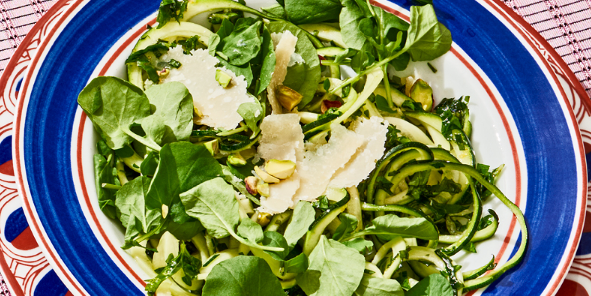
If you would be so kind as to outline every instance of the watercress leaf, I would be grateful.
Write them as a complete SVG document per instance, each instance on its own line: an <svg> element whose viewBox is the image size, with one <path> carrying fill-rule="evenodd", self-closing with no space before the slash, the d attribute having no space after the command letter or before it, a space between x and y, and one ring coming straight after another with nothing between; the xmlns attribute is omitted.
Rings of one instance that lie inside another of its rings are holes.
<svg viewBox="0 0 591 296"><path fill-rule="evenodd" d="M148 99L142 90L136 86L124 80L114 77L97 77L90 82L80 93L78 99L79 104L92 122L97 131L111 149L119 149L131 143L133 139L129 135L129 126L133 123L141 119L150 115L150 104Z"/></svg>
<svg viewBox="0 0 591 296"><path fill-rule="evenodd" d="M102 188L103 183L111 184L115 184L115 177L113 173L113 168L104 156L100 154L95 154L93 159L94 163L94 167L95 185L97 189L98 199L100 209L101 209L106 216L112 219L116 219L115 197L116 191L109 189Z"/></svg>
<svg viewBox="0 0 591 296"><path fill-rule="evenodd" d="M203 294L215 296L238 295L252 295L285 296L285 294L278 279L272 272L270 267L263 259L253 256L238 256L221 262L214 267L208 275L203 288Z"/></svg>
<svg viewBox="0 0 591 296"><path fill-rule="evenodd" d="M193 100L191 95L185 86L179 82L171 82L163 84L156 84L146 90L145 93L155 111L152 115L144 118L141 123L146 135L160 145L172 142L188 140L192 131L193 123ZM162 130L164 134L160 135L150 133L151 130Z"/></svg>
<svg viewBox="0 0 591 296"><path fill-rule="evenodd" d="M438 239L438 232L434 224L430 222L426 219L421 217L413 218L401 217L391 214L387 215L381 216L372 220L373 225L362 231L365 234L379 235L380 237L389 238L398 235L405 237L414 237L426 240L434 240Z"/></svg>
<svg viewBox="0 0 591 296"><path fill-rule="evenodd" d="M307 33L296 26L287 22L281 21L276 21L268 24L268 28L271 33L280 33L289 30L292 34L298 38L296 45L295 53L299 54L303 58L304 62L305 71L301 71L296 75L289 69L283 84L288 87L296 91L302 95L302 100L298 106L300 109L307 105L313 98L316 92L317 85L320 81L321 75L320 62L315 48L308 38Z"/></svg>
<svg viewBox="0 0 591 296"><path fill-rule="evenodd" d="M117 191L117 196L115 203L119 214L120 220L125 228L135 228L135 218L139 223L140 228L138 230L145 234L157 225L161 224L163 219L160 208L151 208L146 205L146 197L151 180L144 176L140 176L126 183L121 189ZM133 225L128 222L133 221Z"/></svg>
<svg viewBox="0 0 591 296"><path fill-rule="evenodd" d="M352 248L363 254L367 253L373 246L373 242L362 238L355 238L355 239L347 241L341 242L346 246Z"/></svg>
<svg viewBox="0 0 591 296"><path fill-rule="evenodd" d="M310 226L315 220L315 210L309 202L303 201L299 201L295 208L290 222L286 228L284 236L289 246L292 247L306 234Z"/></svg>
<svg viewBox="0 0 591 296"><path fill-rule="evenodd" d="M181 224L178 223L173 220L169 220L166 226L166 230L172 234L180 240L189 240L199 233L203 232L204 228L198 219L191 218L185 222Z"/></svg>
<svg viewBox="0 0 591 296"><path fill-rule="evenodd" d="M345 213L341 213L339 216L341 223L337 228L334 233L332 239L337 240L337 241L344 236L345 236L353 232L354 232L357 227L358 223L358 221L356 217L350 214Z"/></svg>
<svg viewBox="0 0 591 296"><path fill-rule="evenodd" d="M359 286L353 295L356 296L365 296L363 295L372 296L404 296L404 292L401 286L396 280L392 279L387 279L373 276L365 274L363 277Z"/></svg>
<svg viewBox="0 0 591 296"><path fill-rule="evenodd" d="M229 63L235 66L242 66L258 55L261 48L262 42L260 36L260 28L263 22L259 21L255 22L249 25L247 22L250 18L243 18L238 20L234 28L234 30L230 35L223 39L224 42L222 50L223 54L227 56Z"/></svg>
<svg viewBox="0 0 591 296"><path fill-rule="evenodd" d="M387 100L382 96L381 95L377 95L375 98L375 101L377 109L384 112L391 113L396 113L396 111L391 108L388 104Z"/></svg>
<svg viewBox="0 0 591 296"><path fill-rule="evenodd" d="M410 289L405 295L408 296L450 296L454 295L453 289L447 279L439 273L435 273L430 275L422 280Z"/></svg>
<svg viewBox="0 0 591 296"><path fill-rule="evenodd" d="M358 50L361 50L363 46L367 41L366 37L360 29L359 26L360 21L366 17L363 11L354 0L342 0L343 7L340 13L339 21L339 25L341 29L341 33L343 40L348 47Z"/></svg>
<svg viewBox="0 0 591 296"><path fill-rule="evenodd" d="M235 66L229 63L223 59L219 57L217 57L221 65L226 68L226 69L231 71L237 76L243 76L245 80L247 83L247 87L251 87L250 86L254 78L250 63L245 64L247 65L241 66Z"/></svg>
<svg viewBox="0 0 591 296"><path fill-rule="evenodd" d="M304 253L300 253L299 255L289 260L285 261L284 266L285 272L288 273L301 273L305 272L308 268L309 264L308 258Z"/></svg>
<svg viewBox="0 0 591 296"><path fill-rule="evenodd" d="M154 175L158 166L159 161L158 154L154 152L150 152L142 162L140 166L140 171L142 175L150 177Z"/></svg>
<svg viewBox="0 0 591 296"><path fill-rule="evenodd" d="M361 32L367 37L374 38L377 36L376 28L376 24L373 18L362 18L359 22L358 27Z"/></svg>
<svg viewBox="0 0 591 296"><path fill-rule="evenodd" d="M285 10L290 21L295 24L315 23L335 21L339 18L339 14L341 10L341 5L339 0L285 0Z"/></svg>
<svg viewBox="0 0 591 296"><path fill-rule="evenodd" d="M204 182L223 175L221 166L203 145L195 145L189 142L176 142L164 145L160 152L160 161L149 189L147 203L151 208L160 208L164 205L171 206L173 200L178 197L180 193L188 190Z"/></svg>
<svg viewBox="0 0 591 296"><path fill-rule="evenodd" d="M237 111L243 118L248 128L252 130L253 134L257 134L260 130L258 123L264 116L262 108L257 99L255 102L242 103L239 107Z"/></svg>
<svg viewBox="0 0 591 296"><path fill-rule="evenodd" d="M197 278L198 272L201 266L201 261L193 256L186 250L186 246L184 242L181 242L179 254L175 257L170 256L166 261L167 265L165 267L158 269L158 274L151 280L147 281L145 289L149 294L154 295L154 294L162 282L176 274L178 272L182 270L184 274L182 281L189 286Z"/></svg>
<svg viewBox="0 0 591 296"><path fill-rule="evenodd" d="M399 56L391 61L390 62L389 64L393 66L397 71L402 71L406 69L407 68L411 58L410 54L408 52L404 52L406 53L403 53Z"/></svg>
<svg viewBox="0 0 591 296"><path fill-rule="evenodd" d="M269 7L265 7L261 8L262 11L268 15L274 18L278 18L282 19L287 20L287 13L285 9L282 5L278 4L276 4Z"/></svg>
<svg viewBox="0 0 591 296"><path fill-rule="evenodd" d="M336 241L327 239L326 236L322 236L318 244L309 256L309 267L302 277L298 276L297 281L301 288L309 295L324 295L347 296L352 295L359 285L363 276L365 267L365 258L358 252ZM310 282L300 282L300 279L308 279ZM320 273L317 284L314 278Z"/></svg>
<svg viewBox="0 0 591 296"><path fill-rule="evenodd" d="M215 178L204 182L179 195L188 215L198 219L206 229L208 234L216 238L222 238L227 236L233 231L239 222L239 207L238 202L234 196L234 189L221 178Z"/></svg>
<svg viewBox="0 0 591 296"><path fill-rule="evenodd" d="M279 261L283 261L289 253L289 250L287 242L284 237L280 233L273 231L265 231L264 234L264 238L262 242L264 246L277 247L283 248L283 251L264 251L267 253L274 259Z"/></svg>
<svg viewBox="0 0 591 296"><path fill-rule="evenodd" d="M422 6L411 6L411 21L405 47L414 61L430 61L444 54L451 48L452 40L450 31L442 24L438 22L433 6L429 4Z"/></svg>
<svg viewBox="0 0 591 296"><path fill-rule="evenodd" d="M258 87L256 93L257 95L264 91L270 83L271 79L276 63L276 58L274 50L274 47L270 33L266 26L263 26L263 35L262 33L263 41L261 47L261 53L263 60L260 71Z"/></svg>
<svg viewBox="0 0 591 296"><path fill-rule="evenodd" d="M258 243L262 241L264 237L262 228L259 224L255 222L250 219L242 219L237 229L237 234L244 238L245 238L253 242Z"/></svg>
<svg viewBox="0 0 591 296"><path fill-rule="evenodd" d="M406 31L409 27L409 23L405 21L399 17L391 13L385 11L381 8L376 6L372 6L377 18L382 27L383 32L383 36L387 36L391 29L396 29L402 31Z"/></svg>

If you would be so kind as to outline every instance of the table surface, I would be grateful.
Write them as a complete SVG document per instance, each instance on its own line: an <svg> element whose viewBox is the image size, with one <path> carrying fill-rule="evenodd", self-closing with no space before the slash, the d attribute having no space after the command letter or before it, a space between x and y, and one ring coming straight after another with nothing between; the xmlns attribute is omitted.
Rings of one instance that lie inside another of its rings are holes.
<svg viewBox="0 0 591 296"><path fill-rule="evenodd" d="M506 5L511 8L543 36L564 60L576 76L589 96L591 96L591 0L502 0ZM11 57L18 46L32 27L57 0L0 0L0 74L3 72ZM557 295L591 295L591 288L586 289L579 284L567 278L561 290ZM10 295L5 283L0 274L0 296ZM591 227L584 227L589 229L584 229L591 232Z"/></svg>

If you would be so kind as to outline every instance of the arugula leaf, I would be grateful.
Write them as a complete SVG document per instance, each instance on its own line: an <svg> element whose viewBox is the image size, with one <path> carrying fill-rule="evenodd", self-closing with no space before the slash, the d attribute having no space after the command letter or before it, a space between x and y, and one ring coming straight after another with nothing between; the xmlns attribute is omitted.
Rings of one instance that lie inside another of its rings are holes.
<svg viewBox="0 0 591 296"><path fill-rule="evenodd" d="M141 121L141 124L147 136L159 145L179 141L184 141L189 139L193 126L193 100L191 95L185 86L179 82L171 82L163 84L156 84L146 90L145 93L149 100L151 105L155 107L155 112Z"/></svg>
<svg viewBox="0 0 591 296"><path fill-rule="evenodd" d="M157 269L158 275L147 282L145 289L148 293L148 295L153 296L158 288L166 279L170 278L175 274L180 271L184 272L184 275L181 280L190 287L192 284L193 280L196 280L201 266L201 261L198 259L190 255L186 248L185 242L181 241L179 254L175 257L171 254L166 261L167 265L163 268Z"/></svg>
<svg viewBox="0 0 591 296"><path fill-rule="evenodd" d="M258 95L264 91L270 83L272 75L274 71L276 63L276 58L274 50L274 47L270 33L266 26L263 26L263 32L262 36L263 40L261 47L262 47L260 54L263 56L263 61L261 66L259 78L259 82L256 93Z"/></svg>
<svg viewBox="0 0 591 296"><path fill-rule="evenodd" d="M321 78L321 71L320 62L315 47L310 41L306 32L290 23L282 21L275 21L268 24L268 28L271 33L280 33L289 30L292 34L298 38L296 45L295 53L299 54L304 59L304 71L300 71L297 75L297 77L292 76L290 69L289 70L283 85L291 88L299 93L303 96L302 100L298 106L300 109L307 105L313 98L316 92L317 86Z"/></svg>
<svg viewBox="0 0 591 296"><path fill-rule="evenodd" d="M289 250L287 242L284 237L280 233L273 231L264 231L264 238L262 242L264 246L276 247L283 248L283 251L265 251L274 259L280 261L284 261L288 254L289 254Z"/></svg>
<svg viewBox="0 0 591 296"><path fill-rule="evenodd" d="M242 219L237 229L237 234L255 243L259 243L264 240L264 236L262 228L259 224L255 222L250 219L244 218L246 219Z"/></svg>
<svg viewBox="0 0 591 296"><path fill-rule="evenodd" d="M242 66L258 55L261 48L262 42L259 31L263 21L257 21L251 18L242 18L237 20L233 31L230 35L223 39L224 43L222 49L223 54L227 57L229 63L235 66Z"/></svg>
<svg viewBox="0 0 591 296"><path fill-rule="evenodd" d="M119 182L115 169L103 155L99 154L95 154L93 159L94 165L95 187L96 185L99 205L100 208L106 216L112 219L116 219L115 197L116 191L109 189L102 188L103 183L119 185ZM115 157L113 155L109 158Z"/></svg>
<svg viewBox="0 0 591 296"><path fill-rule="evenodd" d="M142 90L136 86L128 82L116 77L97 77L90 82L80 93L78 99L79 104L93 123L95 128L110 148L115 150L120 149L132 142L134 138L131 136L137 136L129 130L130 125L150 115L150 102Z"/></svg>
<svg viewBox="0 0 591 296"><path fill-rule="evenodd" d="M307 271L298 275L296 279L299 286L305 291L307 295L323 295L350 296L357 288L363 277L365 266L365 258L355 250L351 249L336 241L327 239L326 236L322 236L319 242L310 255L309 259L310 263Z"/></svg>
<svg viewBox="0 0 591 296"><path fill-rule="evenodd" d="M361 296L365 295L370 296L404 296L404 292L402 288L398 282L394 279L390 279L380 278L368 275L364 275L359 286L353 295L356 296Z"/></svg>
<svg viewBox="0 0 591 296"><path fill-rule="evenodd" d="M439 234L436 227L426 219L421 217L417 218L413 218L399 217L393 214L376 217L372 222L373 225L366 228L362 231L357 232L340 240L346 240L365 235L378 235L387 240L393 236L414 237L426 240L434 240L438 239Z"/></svg>
<svg viewBox="0 0 591 296"><path fill-rule="evenodd" d="M436 273L430 275L422 280L409 290L406 294L406 296L450 296L454 295L453 290L450 284L446 278L440 274Z"/></svg>
<svg viewBox="0 0 591 296"><path fill-rule="evenodd" d="M356 230L358 223L358 221L356 217L350 214L345 213L341 213L339 216L341 223L337 228L334 233L332 239L337 241L341 238L350 234Z"/></svg>
<svg viewBox="0 0 591 296"><path fill-rule="evenodd" d="M183 17L184 12L186 11L189 0L162 0L159 8L159 12L157 18L158 24L157 28L160 29L173 18L180 23Z"/></svg>
<svg viewBox="0 0 591 296"><path fill-rule="evenodd" d="M296 244L301 237L305 235L308 229L315 219L315 210L309 202L303 201L299 201L294 210L291 220L286 229L284 233L284 236L289 246L292 247Z"/></svg>
<svg viewBox="0 0 591 296"><path fill-rule="evenodd" d="M302 273L306 271L308 269L309 265L308 257L303 253L300 253L299 255L289 260L285 261L284 266L285 272L288 273Z"/></svg>
<svg viewBox="0 0 591 296"><path fill-rule="evenodd" d="M230 35L234 29L234 25L229 19L224 19L222 22L220 27L217 32L210 37L208 47L208 52L211 56L215 56L217 51L221 51L223 47L224 43L223 41L226 37Z"/></svg>
<svg viewBox="0 0 591 296"><path fill-rule="evenodd" d="M444 54L451 48L452 40L450 31L442 24L438 22L433 6L429 4L422 6L411 6L411 21L405 47L408 51L414 61L430 61Z"/></svg>
<svg viewBox="0 0 591 296"><path fill-rule="evenodd" d="M151 180L144 176L140 176L125 184L117 193L117 197L115 203L121 223L127 229L126 233L148 233L156 228L163 223L161 208L154 208L147 205L146 197ZM130 239L134 238L126 236L126 246Z"/></svg>
<svg viewBox="0 0 591 296"><path fill-rule="evenodd" d="M215 178L204 182L181 194L180 197L188 215L198 219L207 230L208 234L216 238L222 238L231 234L239 223L239 207L238 202L234 196L234 189L221 178Z"/></svg>
<svg viewBox="0 0 591 296"><path fill-rule="evenodd" d="M225 296L228 295L251 295L286 296L278 279L272 272L270 267L263 259L253 256L238 256L221 262L214 267L208 275L203 288L203 295Z"/></svg>
<svg viewBox="0 0 591 296"><path fill-rule="evenodd" d="M341 10L341 5L339 0L285 0L285 10L290 21L295 24L315 23L335 21L339 19L339 14Z"/></svg>
<svg viewBox="0 0 591 296"><path fill-rule="evenodd" d="M253 136L254 135L258 134L260 130L258 123L265 115L262 108L260 103L256 100L255 102L243 103L238 108L237 112L241 115L249 129L253 132Z"/></svg>
<svg viewBox="0 0 591 296"><path fill-rule="evenodd" d="M352 248L356 250L360 253L365 254L369 251L370 251L373 246L373 242L362 238L355 238L355 239L347 241L341 242L343 244L348 247Z"/></svg>

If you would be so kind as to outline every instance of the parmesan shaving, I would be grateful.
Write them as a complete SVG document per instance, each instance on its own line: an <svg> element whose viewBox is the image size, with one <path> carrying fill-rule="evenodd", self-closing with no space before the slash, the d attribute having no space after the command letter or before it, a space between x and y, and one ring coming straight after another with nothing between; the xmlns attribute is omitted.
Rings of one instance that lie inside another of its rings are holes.
<svg viewBox="0 0 591 296"><path fill-rule="evenodd" d="M298 172L298 164L303 160L304 136L299 121L299 116L296 114L277 114L266 116L260 126L262 135L259 144L257 154L262 158L266 160L274 159L281 160L289 160L296 163L296 170L290 178L283 180L276 184L269 184L270 193L268 198L261 197L261 207L258 211L274 214L281 213L294 206L292 199L300 186L300 176Z"/></svg>
<svg viewBox="0 0 591 296"><path fill-rule="evenodd" d="M354 132L364 138L363 143L346 165L335 173L330 182L329 187L340 188L345 188L358 185L362 181L368 177L371 172L375 167L376 163L382 156L385 150L384 145L386 141L386 135L388 131L388 123L384 123L382 119L375 117L368 119L360 117L353 125Z"/></svg>
<svg viewBox="0 0 591 296"><path fill-rule="evenodd" d="M163 55L161 59L167 61L174 59L180 62L182 66L177 69L170 69L170 74L162 82L177 81L183 83L192 95L194 105L203 116L200 118L199 123L212 127L225 129L227 130L236 128L243 119L237 111L239 107L242 103L254 102L254 98L247 94L247 83L242 75L237 77L233 72L224 68L219 68L232 77L232 81L229 88L224 88L216 81L215 77L218 61L215 57L210 56L207 51L202 49L192 50L192 55L185 55L181 46L176 46Z"/></svg>
<svg viewBox="0 0 591 296"><path fill-rule="evenodd" d="M269 84L267 88L267 93L269 101L271 105L273 114L281 114L283 110L281 105L276 98L275 91L277 87L282 84L286 77L288 64L290 63L291 57L295 51L295 47L298 39L290 31L286 31L281 34L272 34L273 43L277 42L275 50L276 60L276 64ZM279 39L279 41L275 40Z"/></svg>
<svg viewBox="0 0 591 296"><path fill-rule="evenodd" d="M300 200L313 201L323 194L327 188L333 174L339 169L343 167L356 152L359 147L364 144L364 137L352 131L337 123L331 125L331 136L327 144L316 146L316 149L305 151L303 161L297 165L300 173L300 187L294 198L294 204Z"/></svg>

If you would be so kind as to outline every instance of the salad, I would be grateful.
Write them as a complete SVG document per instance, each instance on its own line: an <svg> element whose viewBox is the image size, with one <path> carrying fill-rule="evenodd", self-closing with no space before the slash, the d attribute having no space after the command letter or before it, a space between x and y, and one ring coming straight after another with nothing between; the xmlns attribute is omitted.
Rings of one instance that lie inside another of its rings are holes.
<svg viewBox="0 0 591 296"><path fill-rule="evenodd" d="M275 5L258 10L231 0L162 0L155 27L148 27L126 60L128 78L96 77L81 91L78 101L100 136L93 161L99 206L105 215L120 225L126 236L122 246L148 275L145 290L151 295L459 295L486 286L520 262L527 246L527 230L523 213L494 184L503 167L493 169L476 161L470 139L472 131L468 106L470 97L446 98L435 104L432 87L418 76L400 76L411 61L427 63L434 73L438 70L428 62L448 52L452 43L451 31L438 22L432 4L419 2L411 8L410 23L364 0L278 0ZM494 257L482 267L467 271L451 258L460 252L477 252L478 243L493 237L500 222L494 210L483 214L483 201L496 197L516 215L522 237L518 251L506 262L498 267ZM206 27L192 21L194 16L207 16Z"/></svg>

